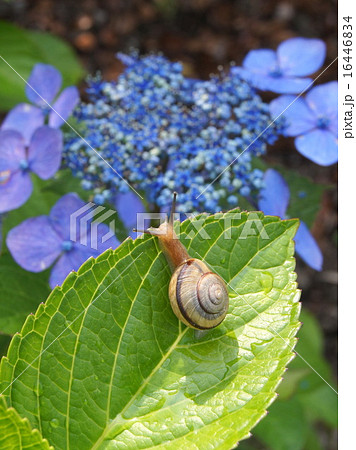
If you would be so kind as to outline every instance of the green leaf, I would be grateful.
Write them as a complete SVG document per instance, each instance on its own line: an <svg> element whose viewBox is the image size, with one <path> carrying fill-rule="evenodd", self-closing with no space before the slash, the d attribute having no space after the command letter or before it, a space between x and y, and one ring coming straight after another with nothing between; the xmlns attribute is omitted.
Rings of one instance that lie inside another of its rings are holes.
<svg viewBox="0 0 356 450"><path fill-rule="evenodd" d="M288 217L298 218L304 221L310 229L313 224L317 214L319 212L323 193L329 186L321 184L315 183L310 178L303 176L298 172L276 164L268 165L260 158L253 158L253 167L265 171L270 167L279 172L285 179L288 185L290 192L290 201L287 211Z"/></svg>
<svg viewBox="0 0 356 450"><path fill-rule="evenodd" d="M303 324L300 331L297 347L297 351L305 361L298 357L291 363L289 372L294 372L302 366L309 368L309 372L299 383L296 395L308 414L310 420L317 421L321 420L333 428L337 427L337 420L338 398L335 390L335 386L330 365L324 355L323 341L324 341L321 327L315 317L308 310L303 310L301 317ZM313 370L304 362L306 361L315 370Z"/></svg>
<svg viewBox="0 0 356 450"><path fill-rule="evenodd" d="M28 420L20 417L14 408L7 408L4 398L0 396L0 448L4 450L22 449L37 450L54 448L49 446L47 441L42 438L37 430L32 430Z"/></svg>
<svg viewBox="0 0 356 450"><path fill-rule="evenodd" d="M297 355L290 365L278 389L279 399L270 407L268 416L256 428L253 434L264 444L264 448L276 450L294 450L298 449L309 450L317 450L321 448L318 436L318 429L314 425L323 422L332 428L337 428L337 395L326 382L333 386L330 367L323 355L323 337L321 328L314 316L304 308L300 316L303 324L299 332L299 339L295 350L301 357ZM324 381L312 370L311 366L325 377ZM254 447L242 445L246 450Z"/></svg>
<svg viewBox="0 0 356 450"><path fill-rule="evenodd" d="M29 313L34 313L41 301L45 301L51 291L48 282L48 271L40 273L34 273L26 271L16 264L9 254L0 257L0 290L1 294L0 309L0 333L7 334L13 334L21 329L21 327Z"/></svg>
<svg viewBox="0 0 356 450"><path fill-rule="evenodd" d="M319 212L323 193L327 187L326 185L318 184L314 182L309 178L301 175L298 172L287 169L280 166L275 166L275 169L280 172L285 179L290 189L290 203L287 212L289 217L295 217L299 218L305 222L309 228L313 225L317 214Z"/></svg>
<svg viewBox="0 0 356 450"><path fill-rule="evenodd" d="M6 335L0 334L0 357L6 354L10 341L11 337L8 335Z"/></svg>
<svg viewBox="0 0 356 450"><path fill-rule="evenodd" d="M21 77L26 81L30 74L34 65L41 62L53 65L60 71L63 77L63 87L75 84L83 77L84 73L72 49L63 41L57 37L41 32L25 30L4 21L0 21L0 34L4 38L0 40L0 54L8 64L3 61L0 64L0 109L4 111L8 110L15 106L17 103L27 101L25 94L25 83ZM13 71L9 65L14 69Z"/></svg>
<svg viewBox="0 0 356 450"><path fill-rule="evenodd" d="M294 359L290 365L289 371L296 369L303 369L308 368L311 375L308 379L314 382L311 383L303 383L302 390L306 390L310 389L316 385L325 384L321 377L330 383L332 382L331 369L323 354L323 337L321 327L315 318L311 313L304 309L301 316L302 325L299 334L299 340L296 350L301 356ZM318 373L315 373L312 369L313 368Z"/></svg>
<svg viewBox="0 0 356 450"><path fill-rule="evenodd" d="M276 401L271 407L268 415L265 420L261 421L253 432L269 449L278 450L303 450L309 433L309 425L303 409L297 399L293 398L287 401Z"/></svg>
<svg viewBox="0 0 356 450"><path fill-rule="evenodd" d="M310 369L307 367L304 368L289 370L285 373L284 378L281 384L278 389L279 399L284 400L290 398L297 390L300 383L305 377L306 375L310 374Z"/></svg>
<svg viewBox="0 0 356 450"><path fill-rule="evenodd" d="M227 225L230 214L202 215L181 223L180 238L191 256L202 259L228 283L231 298L228 316L220 326L202 335L180 323L171 310L167 294L171 274L156 238L149 236L135 240L127 239L116 251L107 251L95 260L89 260L75 273L71 273L61 287L54 289L45 305L41 305L34 316L29 316L21 332L12 339L7 356L1 363L1 390L13 406L57 448L78 448L78 438L82 448L149 448L160 445L166 449L197 448L231 449L239 440L248 437L250 429L264 416L266 409L275 398L275 390L288 363L293 356L300 306L296 284L293 237L297 228L297 220L282 221L277 218L254 213L241 213ZM263 225L263 234L256 231L258 223ZM195 232L198 222L202 227L200 233Z"/></svg>
<svg viewBox="0 0 356 450"><path fill-rule="evenodd" d="M303 450L324 450L325 447L321 444L319 435L318 434L318 430L313 430L315 429L310 428L305 445L305 449Z"/></svg>
<svg viewBox="0 0 356 450"><path fill-rule="evenodd" d="M324 383L319 385L318 387L310 391L298 393L298 398L300 402L304 407L311 421L323 421L332 428L336 428L338 424L338 399L337 395L329 386Z"/></svg>

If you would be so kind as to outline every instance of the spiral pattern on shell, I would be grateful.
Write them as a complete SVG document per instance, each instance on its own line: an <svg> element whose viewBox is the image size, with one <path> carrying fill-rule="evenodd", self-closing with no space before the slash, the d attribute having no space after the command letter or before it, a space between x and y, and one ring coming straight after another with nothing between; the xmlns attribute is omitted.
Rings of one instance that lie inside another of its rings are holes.
<svg viewBox="0 0 356 450"><path fill-rule="evenodd" d="M169 288L169 296L172 308L178 318L190 327L198 329L210 329L219 325L225 317L228 309L229 299L226 284L220 276L212 272L202 261L195 259L190 259L178 266L172 276Z"/></svg>

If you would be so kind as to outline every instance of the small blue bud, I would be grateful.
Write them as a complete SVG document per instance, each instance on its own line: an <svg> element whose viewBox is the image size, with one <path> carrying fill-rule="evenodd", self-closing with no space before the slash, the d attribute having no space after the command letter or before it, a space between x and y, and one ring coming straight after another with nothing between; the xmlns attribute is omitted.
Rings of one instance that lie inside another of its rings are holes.
<svg viewBox="0 0 356 450"><path fill-rule="evenodd" d="M69 240L66 240L61 243L61 247L63 251L68 252L71 250L72 250L73 246L73 242Z"/></svg>

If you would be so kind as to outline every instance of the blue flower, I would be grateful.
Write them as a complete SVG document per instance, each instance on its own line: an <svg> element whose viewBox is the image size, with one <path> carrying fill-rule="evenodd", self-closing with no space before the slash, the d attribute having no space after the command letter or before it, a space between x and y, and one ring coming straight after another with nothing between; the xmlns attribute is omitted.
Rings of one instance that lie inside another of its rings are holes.
<svg viewBox="0 0 356 450"><path fill-rule="evenodd" d="M34 66L25 89L27 97L33 105L22 103L18 105L9 112L1 126L1 130L15 130L21 132L27 143L35 130L44 124L48 114L48 125L55 128L59 128L70 115L79 100L79 94L77 88L73 86L65 88L55 101L55 99L60 89L62 82L62 77L59 71L54 67L50 65L39 63ZM51 105L55 111L50 108L47 103Z"/></svg>
<svg viewBox="0 0 356 450"><path fill-rule="evenodd" d="M290 192L287 184L283 177L278 172L273 169L269 169L265 172L264 181L264 187L261 191L258 205L260 210L269 215L275 215L285 219L290 197ZM299 227L295 237L295 249L298 254L309 266L318 271L322 270L323 257L319 247L304 221L300 221Z"/></svg>
<svg viewBox="0 0 356 450"><path fill-rule="evenodd" d="M69 193L58 200L48 216L40 216L28 219L14 228L8 233L6 242L10 252L17 263L26 270L33 272L43 271L55 263L50 276L50 284L52 288L62 283L71 270L77 270L91 256L96 257L110 247L115 248L120 244L114 235L107 239L109 227L103 224L91 227L91 218L86 223L86 227L74 226L71 222L71 217L86 205L75 193ZM96 240L92 248L92 228L97 231Z"/></svg>
<svg viewBox="0 0 356 450"><path fill-rule="evenodd" d="M140 58L136 53L127 57L119 56L128 66L115 82L106 82L97 78L90 80L88 91L90 102L79 106L74 114L85 130L85 138L115 170L107 166L98 155L93 153L86 143L71 132L66 135L64 162L82 181L83 188L93 189L96 195L108 190L112 197L109 201L115 202L116 195L127 193L127 184L116 174L119 174L136 189L146 194L146 200L161 209L171 203L171 192L176 189L179 194L179 207L181 211L188 212L202 211L215 212L239 196L255 197L261 185L262 173L252 170L251 159L265 153L267 145L273 143L281 132L282 121L271 124L269 108L245 81L223 73L206 81L188 79L183 76L181 64L169 61L161 55L151 55Z"/></svg>
<svg viewBox="0 0 356 450"><path fill-rule="evenodd" d="M275 51L268 49L263 49L253 50L248 53L243 62L243 67L233 67L231 71L252 84L255 87L262 90L269 90L278 93L284 94L300 93L309 86L312 80L309 78L300 78L311 74L318 70L322 65L324 61L326 53L326 47L324 42L318 39L296 38L291 38L281 43Z"/></svg>
<svg viewBox="0 0 356 450"><path fill-rule="evenodd" d="M138 196L131 190L126 193L117 195L115 200L115 204L119 217L125 226L128 232L128 235L132 237L136 239L137 233L132 231L133 228L138 228L141 226L138 222L138 214L147 212L142 202Z"/></svg>
<svg viewBox="0 0 356 450"><path fill-rule="evenodd" d="M62 135L60 131L46 126L42 126L35 131L32 136L28 146L27 146L24 138L19 132L10 130L0 131L0 213L17 208L27 201L31 194L32 190L32 184L30 173L33 172L43 179L47 179L53 176L60 167L62 146Z"/></svg>
<svg viewBox="0 0 356 450"><path fill-rule="evenodd" d="M287 136L298 136L295 140L295 146L300 153L317 164L324 166L328 166L338 161L338 142L337 138L338 130L338 84L335 80L315 87L308 92L304 98L292 96L282 96L272 101L270 105L270 110L273 117L276 117L282 114L287 123L284 133Z"/></svg>

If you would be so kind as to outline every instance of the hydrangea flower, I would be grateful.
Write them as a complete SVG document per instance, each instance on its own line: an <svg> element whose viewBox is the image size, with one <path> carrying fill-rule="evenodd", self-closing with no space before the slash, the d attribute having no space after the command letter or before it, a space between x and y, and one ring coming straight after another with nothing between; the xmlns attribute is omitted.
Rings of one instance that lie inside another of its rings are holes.
<svg viewBox="0 0 356 450"><path fill-rule="evenodd" d="M42 126L35 131L32 136L28 146L24 138L19 132L11 130L0 131L0 213L17 208L27 201L31 194L32 190L32 183L30 173L33 172L43 179L47 179L53 176L60 167L62 146L62 135L60 131L46 126Z"/></svg>
<svg viewBox="0 0 356 450"><path fill-rule="evenodd" d="M125 194L118 194L115 200L115 204L119 217L128 231L128 235L132 237L133 239L137 237L137 233L131 230L138 227L137 218L137 214L147 212L142 202L138 196L132 191L129 191Z"/></svg>
<svg viewBox="0 0 356 450"><path fill-rule="evenodd" d="M282 113L286 120L286 127L283 133L287 136L298 136L295 140L295 145L298 151L304 156L316 163L323 166L328 166L338 161L338 142L337 138L338 132L338 84L335 80L315 87L308 92L304 98L284 95L272 101L270 105L270 110L273 117L277 117Z"/></svg>
<svg viewBox="0 0 356 450"><path fill-rule="evenodd" d="M50 65L40 63L35 65L29 77L25 90L27 97L32 104L21 103L11 110L6 117L1 127L2 130L15 130L20 132L28 143L34 131L45 123L45 120L48 114L48 125L55 128L59 128L64 123L62 119L66 120L69 117L79 100L79 94L77 88L73 86L65 88L55 101L55 99L60 89L62 82L62 77L59 71L54 67ZM48 104L52 106L54 110L51 109Z"/></svg>
<svg viewBox="0 0 356 450"><path fill-rule="evenodd" d="M120 244L114 235L103 243L103 238L109 232L109 227L104 224L99 224L96 229L97 233L97 249L91 247L91 220L86 221L87 226L83 235L81 226L76 226L75 233L75 241L71 240L72 235L70 217L86 204L74 193L69 193L58 200L48 216L40 216L28 219L14 228L8 233L6 242L10 252L17 263L26 270L34 272L43 271L55 263L50 276L50 284L52 288L62 283L70 271L77 270L91 256L96 257L110 247L115 248Z"/></svg>
<svg viewBox="0 0 356 450"><path fill-rule="evenodd" d="M181 211L219 211L230 204L236 206L239 196L256 196L262 182L262 171L252 169L251 159L265 153L267 144L275 141L282 128L281 121L268 127L271 121L268 107L248 84L237 77L222 74L205 81L187 79L183 76L181 64L171 62L160 55L151 55L140 58L135 54L126 57L119 55L128 66L115 82L105 82L98 78L90 80L88 91L91 103L80 105L75 112L76 117L86 131L84 137L116 171L136 189L147 194L147 201L161 209L170 203L172 190L178 190ZM94 194L103 196L105 200L114 202L117 194L127 194L128 185L80 139L70 131L65 142L64 162L76 176L80 177L84 188L94 190ZM219 180L210 185L218 175ZM224 171L234 159L234 163Z"/></svg>
<svg viewBox="0 0 356 450"><path fill-rule="evenodd" d="M326 53L326 46L324 42L318 39L310 39L297 37L286 40L279 45L276 51L269 49L260 49L250 51L244 59L242 67L234 67L230 70L233 74L238 75L260 90L267 90L282 94L290 94L299 93L308 88L312 80L309 78L299 78L312 74L320 68L324 62Z"/></svg>
<svg viewBox="0 0 356 450"><path fill-rule="evenodd" d="M286 214L290 198L290 192L287 184L283 177L274 169L269 169L265 172L264 179L264 186L260 193L260 198L258 204L259 209L266 214L279 216L283 219L287 218ZM299 227L294 239L296 252L309 266L318 271L322 271L323 257L319 247L304 221L300 221Z"/></svg>

